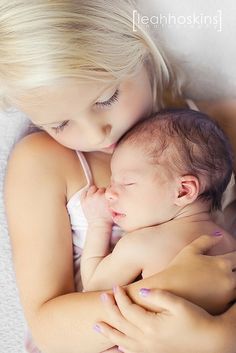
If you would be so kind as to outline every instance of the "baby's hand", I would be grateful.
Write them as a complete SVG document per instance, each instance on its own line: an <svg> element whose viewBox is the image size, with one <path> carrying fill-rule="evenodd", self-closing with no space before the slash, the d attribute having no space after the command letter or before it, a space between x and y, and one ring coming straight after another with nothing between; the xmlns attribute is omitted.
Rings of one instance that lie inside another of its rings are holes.
<svg viewBox="0 0 236 353"><path fill-rule="evenodd" d="M99 188L94 185L91 185L88 190L84 191L81 196L81 202L84 213L88 222L88 224L105 225L103 224L110 225L113 223L111 215L108 208L108 203L106 199L105 198L105 188Z"/></svg>

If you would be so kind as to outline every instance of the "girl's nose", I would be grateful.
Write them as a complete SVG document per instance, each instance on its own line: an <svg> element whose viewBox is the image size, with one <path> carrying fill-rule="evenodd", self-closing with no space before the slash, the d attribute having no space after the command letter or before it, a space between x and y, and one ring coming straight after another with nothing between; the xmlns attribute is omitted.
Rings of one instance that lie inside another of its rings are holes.
<svg viewBox="0 0 236 353"><path fill-rule="evenodd" d="M111 126L109 125L102 125L96 124L98 125L92 124L88 126L87 127L87 131L86 131L88 135L89 141L93 142L94 145L99 146L101 145L106 141L110 134L111 130Z"/></svg>
<svg viewBox="0 0 236 353"><path fill-rule="evenodd" d="M112 127L110 124L105 124L107 125L102 126L102 129L106 137L110 135Z"/></svg>
<svg viewBox="0 0 236 353"><path fill-rule="evenodd" d="M89 141L93 143L93 145L98 145L102 144L106 137L106 135L104 131L101 127L91 127L88 131L88 137Z"/></svg>

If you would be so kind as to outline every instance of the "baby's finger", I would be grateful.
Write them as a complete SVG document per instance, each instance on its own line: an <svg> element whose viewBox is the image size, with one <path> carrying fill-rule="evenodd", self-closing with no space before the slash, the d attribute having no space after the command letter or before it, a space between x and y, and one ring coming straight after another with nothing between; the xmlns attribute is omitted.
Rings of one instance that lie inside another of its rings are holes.
<svg viewBox="0 0 236 353"><path fill-rule="evenodd" d="M104 191L107 190L103 187L99 188L98 187L98 192L102 194L106 192Z"/></svg>
<svg viewBox="0 0 236 353"><path fill-rule="evenodd" d="M93 186L90 186L87 192L87 196L88 196L92 195L95 191L96 193L97 187L95 185L91 185Z"/></svg>
<svg viewBox="0 0 236 353"><path fill-rule="evenodd" d="M88 189L84 188L84 189L80 191L80 197L81 201L84 201L87 196Z"/></svg>
<svg viewBox="0 0 236 353"><path fill-rule="evenodd" d="M137 337L138 334L140 334L140 330L136 328L136 325L131 323L123 317L118 307L115 302L114 298L111 299L110 296L105 293L104 292L101 296L102 303L104 304L104 308L106 311L109 319L109 323L121 332L129 336L130 337Z"/></svg>
<svg viewBox="0 0 236 353"><path fill-rule="evenodd" d="M122 349L124 349L123 352L128 352L128 349L132 349L130 348L133 347L134 343L133 340L132 340L124 334L107 324L103 322L98 322L93 327L96 332L100 333L110 340L112 343L118 346Z"/></svg>

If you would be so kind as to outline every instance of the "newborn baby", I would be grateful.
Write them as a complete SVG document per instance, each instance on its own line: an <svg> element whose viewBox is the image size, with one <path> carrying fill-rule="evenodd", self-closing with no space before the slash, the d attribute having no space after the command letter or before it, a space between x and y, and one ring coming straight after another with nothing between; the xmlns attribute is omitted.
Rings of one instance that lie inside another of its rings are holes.
<svg viewBox="0 0 236 353"><path fill-rule="evenodd" d="M85 215L88 221L87 237L81 261L81 273L84 290L102 290L111 288L113 284L125 285L132 282L139 276L148 277L164 269L180 250L202 234L223 235L222 240L210 251L209 255L223 254L236 249L236 242L232 236L223 229L214 223L211 217L211 211L220 209L222 195L230 180L232 172L232 154L229 142L220 128L204 114L190 110L173 110L155 114L151 117L140 122L123 136L118 143L111 160L111 184L106 190L92 185L82 198L82 204ZM120 226L125 233L111 252L109 246L112 226L113 222Z"/></svg>

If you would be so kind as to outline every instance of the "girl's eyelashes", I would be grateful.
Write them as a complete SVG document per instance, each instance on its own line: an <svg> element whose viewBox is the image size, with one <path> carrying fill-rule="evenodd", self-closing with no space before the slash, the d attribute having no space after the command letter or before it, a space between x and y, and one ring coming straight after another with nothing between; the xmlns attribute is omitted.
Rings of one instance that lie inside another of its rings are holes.
<svg viewBox="0 0 236 353"><path fill-rule="evenodd" d="M64 128L68 125L69 121L69 120L62 122L62 124L57 127L54 127L50 128L54 131L55 131L56 134L62 131L63 131Z"/></svg>
<svg viewBox="0 0 236 353"><path fill-rule="evenodd" d="M114 96L110 97L107 101L100 102L96 102L95 105L99 107L106 107L110 106L117 101L118 101L119 93L119 89L117 89L113 95ZM53 127L51 128L56 134L60 132L69 124L69 120L62 122L62 124L56 127Z"/></svg>
<svg viewBox="0 0 236 353"><path fill-rule="evenodd" d="M105 107L110 106L117 101L118 101L119 93L119 89L117 89L113 95L108 100L101 102L96 102L95 105L99 107Z"/></svg>

